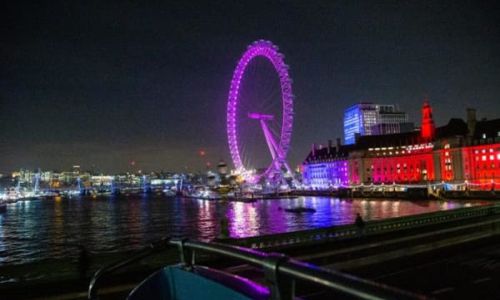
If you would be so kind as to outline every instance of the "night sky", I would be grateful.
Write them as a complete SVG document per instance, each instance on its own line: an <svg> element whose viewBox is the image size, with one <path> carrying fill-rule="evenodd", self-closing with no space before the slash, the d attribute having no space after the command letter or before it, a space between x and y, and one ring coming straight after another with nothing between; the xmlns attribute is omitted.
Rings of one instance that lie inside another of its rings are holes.
<svg viewBox="0 0 500 300"><path fill-rule="evenodd" d="M465 118L465 107L477 107L479 117L500 118L500 8L494 1L399 1L207 1L203 4L180 1L176 3L145 1L38 1L27 5L10 0L1 8L0 49L0 173L22 168L67 169L77 163L83 168L109 172L137 170L202 170L205 159L215 163L221 158L229 160L225 130L226 99L233 70L240 55L252 41L263 38L273 41L284 54L294 81L295 107L294 130L289 158L291 165L300 164L313 142L326 144L327 140L342 136L342 114L347 106L362 101L398 104L401 110L409 112L412 121L420 122L420 108L424 97L429 96L437 125L443 125L452 117ZM200 148L206 149L207 157L203 159L197 155Z"/></svg>

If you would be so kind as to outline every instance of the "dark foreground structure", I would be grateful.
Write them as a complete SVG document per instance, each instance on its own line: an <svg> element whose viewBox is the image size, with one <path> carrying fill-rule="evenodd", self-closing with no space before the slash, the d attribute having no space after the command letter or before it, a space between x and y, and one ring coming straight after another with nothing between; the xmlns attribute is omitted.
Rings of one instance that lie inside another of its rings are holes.
<svg viewBox="0 0 500 300"><path fill-rule="evenodd" d="M160 251L169 245L176 246L179 250L181 264L168 266L156 272L141 283L130 293L129 298L133 300L147 299L294 299L299 295L303 299L308 299L307 295L300 295L305 289L309 289L313 286L321 293L315 293L314 297L321 296L325 298L337 297L357 299L418 299L422 296L339 272L325 269L309 264L294 260L282 254L273 253L269 254L251 249L226 245L218 243L207 243L185 240L165 240L151 246L143 252L129 259L109 266L98 271L91 281L88 295L90 299L99 299L98 294L99 283L101 279L156 251ZM260 269L264 275L261 283L222 271L196 264L197 252L233 259ZM300 283L304 284L301 289Z"/></svg>

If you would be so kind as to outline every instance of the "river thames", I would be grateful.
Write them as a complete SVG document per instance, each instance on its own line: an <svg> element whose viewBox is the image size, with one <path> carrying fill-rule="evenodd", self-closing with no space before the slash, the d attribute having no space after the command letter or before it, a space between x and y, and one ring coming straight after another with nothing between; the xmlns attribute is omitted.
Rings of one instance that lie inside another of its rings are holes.
<svg viewBox="0 0 500 300"><path fill-rule="evenodd" d="M0 265L19 264L50 258L71 257L75 255L74 245L84 245L93 253L108 253L142 248L150 242L166 236L179 237L187 237L202 240L210 240L216 237L220 230L219 223L222 216L228 217L230 237L242 237L302 230L353 223L357 211L361 214L365 220L375 220L477 205L485 202L477 201L418 201L358 199L354 200L320 197L303 197L288 199L262 200L252 203L213 201L184 198L170 198L159 195L132 195L125 197L78 198L61 198L25 201L9 204L5 213L0 214ZM290 213L283 209L300 206L316 208L316 213Z"/></svg>

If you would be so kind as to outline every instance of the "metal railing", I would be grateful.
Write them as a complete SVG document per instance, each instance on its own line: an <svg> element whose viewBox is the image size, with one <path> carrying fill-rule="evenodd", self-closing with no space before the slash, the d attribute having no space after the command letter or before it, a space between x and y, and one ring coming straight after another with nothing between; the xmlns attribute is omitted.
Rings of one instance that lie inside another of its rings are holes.
<svg viewBox="0 0 500 300"><path fill-rule="evenodd" d="M165 250L169 245L169 238L164 238L160 240L149 245L141 251L127 259L112 263L96 271L93 276L89 284L88 291L88 299L98 299L98 290L101 284L101 280L107 276L113 273L145 258L155 253Z"/></svg>
<svg viewBox="0 0 500 300"><path fill-rule="evenodd" d="M277 234L263 235L253 237L221 239L217 241L227 244L236 245L256 249L268 249L294 246L312 244L358 237L361 230L352 224L307 230L281 233ZM394 218L367 222L363 231L363 236L373 235L395 231L412 229L425 226L441 224L449 222L481 217L500 213L500 206L496 205L485 205L473 207L455 209L449 210L417 215Z"/></svg>
<svg viewBox="0 0 500 300"><path fill-rule="evenodd" d="M266 284L270 292L270 299L278 300L295 299L296 282L304 282L332 290L342 295L360 299L426 299L426 297L408 292L382 284L363 279L336 271L324 269L314 265L294 260L284 255L276 253L266 253L251 249L217 243L209 243L186 240L172 240L164 239L158 243L152 244L143 251L125 261L116 263L98 270L90 282L88 293L88 299L98 299L98 289L104 276L110 274L159 250L163 250L168 246L176 246L179 250L181 264L186 270L190 270L196 261L196 253L200 252L228 257L262 269L264 274Z"/></svg>

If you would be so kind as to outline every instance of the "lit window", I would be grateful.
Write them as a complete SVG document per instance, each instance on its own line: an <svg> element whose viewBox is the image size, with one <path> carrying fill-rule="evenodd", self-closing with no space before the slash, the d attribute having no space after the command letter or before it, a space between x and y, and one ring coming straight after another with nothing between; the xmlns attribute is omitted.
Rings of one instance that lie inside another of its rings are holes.
<svg viewBox="0 0 500 300"><path fill-rule="evenodd" d="M486 134L484 132L482 135L482 139L486 139Z"/></svg>
<svg viewBox="0 0 500 300"><path fill-rule="evenodd" d="M481 160L484 161L486 161L486 155L482 155L482 156Z"/></svg>
<svg viewBox="0 0 500 300"><path fill-rule="evenodd" d="M490 153L493 153L495 151L491 148L489 149Z"/></svg>
<svg viewBox="0 0 500 300"><path fill-rule="evenodd" d="M494 160L494 155L490 155L489 159L490 157L490 160Z"/></svg>
<svg viewBox="0 0 500 300"><path fill-rule="evenodd" d="M500 160L500 153L498 153L497 156L497 160Z"/></svg>

